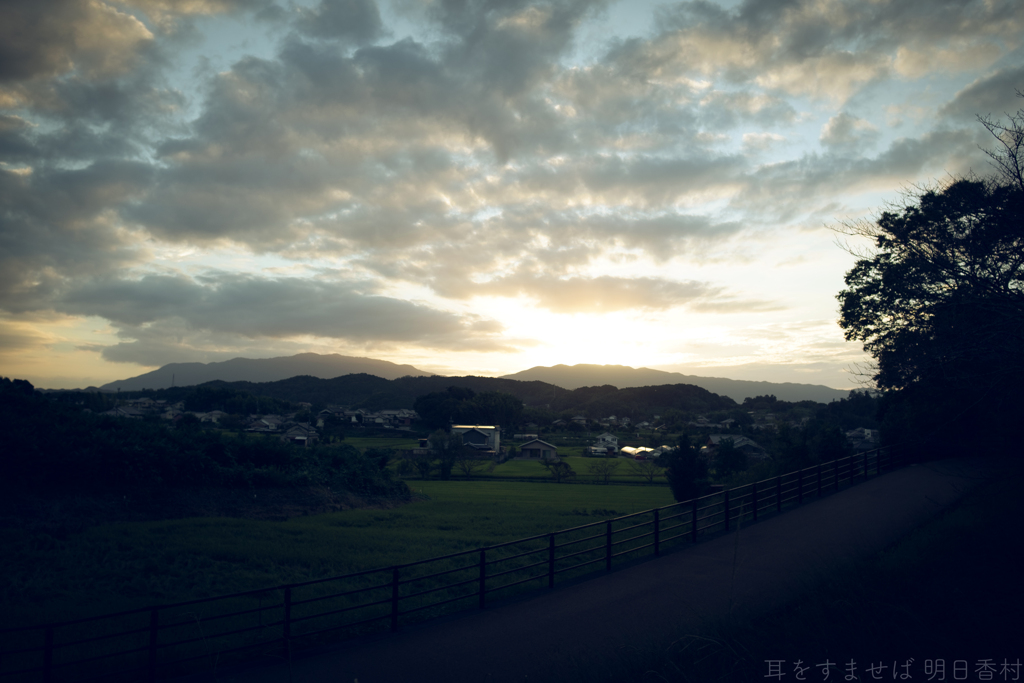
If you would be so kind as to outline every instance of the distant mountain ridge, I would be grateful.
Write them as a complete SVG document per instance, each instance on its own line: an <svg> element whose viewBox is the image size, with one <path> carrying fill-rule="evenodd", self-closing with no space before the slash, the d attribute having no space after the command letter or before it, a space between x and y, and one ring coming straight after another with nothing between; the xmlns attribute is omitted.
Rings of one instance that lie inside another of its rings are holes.
<svg viewBox="0 0 1024 683"><path fill-rule="evenodd" d="M99 388L104 391L133 391L197 385L215 381L253 383L277 382L303 376L321 379L332 379L350 375L368 375L385 380L393 380L405 377L430 377L431 373L425 372L409 365L368 358L328 354L303 353L298 355L265 359L236 358L228 361L209 363L173 363L135 377L109 383ZM646 368L635 368L619 365L578 365L539 366L499 378L476 378L472 380L491 386L497 379L524 382L541 382L570 391L580 388L610 385L621 389L680 384L693 385L740 403L747 397L772 394L781 400L792 401L810 400L825 403L847 397L848 392L819 385L754 381L695 376ZM434 392L448 385L441 381ZM508 390L478 388L474 390Z"/></svg>
<svg viewBox="0 0 1024 683"><path fill-rule="evenodd" d="M773 395L780 400L792 402L807 400L825 403L848 397L850 392L819 385L792 383L778 383L695 376L646 368L633 368L628 366L580 364L570 366L561 364L553 366L537 366L514 374L504 375L503 379L542 381L569 390L587 386L611 385L621 389L626 388L675 384L691 384L705 389L715 394L728 397L741 404L744 398L764 395Z"/></svg>
<svg viewBox="0 0 1024 683"><path fill-rule="evenodd" d="M191 386L213 381L237 382L241 381L257 383L277 381L305 375L326 379L352 374L368 374L390 380L406 376L427 376L431 374L406 364L396 364L388 361L331 354L302 353L292 356L263 359L236 358L228 361L208 363L172 363L150 372L134 377L105 384L100 389L104 391L135 391L145 389L161 389L173 386Z"/></svg>

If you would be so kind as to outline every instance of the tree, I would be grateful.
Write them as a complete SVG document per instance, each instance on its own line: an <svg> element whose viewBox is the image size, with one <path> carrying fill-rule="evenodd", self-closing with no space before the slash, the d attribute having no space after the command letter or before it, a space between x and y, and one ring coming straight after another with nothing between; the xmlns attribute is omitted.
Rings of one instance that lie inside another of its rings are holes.
<svg viewBox="0 0 1024 683"><path fill-rule="evenodd" d="M377 464L378 469L382 470L386 469L389 461L393 458L395 453L394 449L388 448L375 448L371 447L366 449L364 453L365 457L371 460Z"/></svg>
<svg viewBox="0 0 1024 683"><path fill-rule="evenodd" d="M552 477L557 483L561 483L570 479L575 478L576 474L568 463L563 461L543 460L539 463L550 473Z"/></svg>
<svg viewBox="0 0 1024 683"><path fill-rule="evenodd" d="M630 468L633 473L644 479L649 483L653 483L656 478L664 473L662 466L653 460L635 460L630 462Z"/></svg>
<svg viewBox="0 0 1024 683"><path fill-rule="evenodd" d="M663 454L660 459L665 462L665 475L669 483L674 499L679 502L690 500L705 494L708 488L708 476L706 463L686 436L682 436L678 447L672 451Z"/></svg>
<svg viewBox="0 0 1024 683"><path fill-rule="evenodd" d="M434 467L434 462L431 457L423 455L415 458L414 463L415 468L421 479L428 479Z"/></svg>
<svg viewBox="0 0 1024 683"><path fill-rule="evenodd" d="M721 439L716 449L715 456L715 464L716 474L720 477L727 476L745 470L747 466L747 457L745 453L735 446L734 440L730 438Z"/></svg>
<svg viewBox="0 0 1024 683"><path fill-rule="evenodd" d="M883 411L902 415L903 438L930 452L963 449L980 434L1008 437L998 426L1011 424L1021 405L1015 389L1024 378L1024 258L1024 179L1021 174L1024 139L1024 113L1022 109L1005 124L979 119L1001 145L989 153L998 173L991 178L961 177L946 184L909 193L904 204L882 213L877 221L846 224L838 231L869 239L874 245L845 276L846 289L839 293L840 323L848 340L861 341L875 361L874 383L890 394L883 403Z"/></svg>
<svg viewBox="0 0 1024 683"><path fill-rule="evenodd" d="M500 425L510 430L519 422L523 411L523 401L510 394L495 391L482 393L476 396L472 401L480 424Z"/></svg>
<svg viewBox="0 0 1024 683"><path fill-rule="evenodd" d="M462 438L461 434L449 433L440 428L430 435L428 439L436 460L437 471L441 478L445 480L450 479L451 472L463 448Z"/></svg>
<svg viewBox="0 0 1024 683"><path fill-rule="evenodd" d="M587 470L589 475L593 477L596 482L604 484L609 484L612 476L621 463L617 458L596 458L590 460L587 464Z"/></svg>
<svg viewBox="0 0 1024 683"><path fill-rule="evenodd" d="M495 462L488 458L481 458L471 449L463 447L459 450L455 460L455 465L460 472L469 479L479 471L485 469L493 470L495 466Z"/></svg>
<svg viewBox="0 0 1024 683"><path fill-rule="evenodd" d="M464 404L472 400L475 395L473 391L467 388L451 386L446 391L432 393L420 396L414 401L414 408L427 425L437 428L448 426L450 420L461 420L463 415L466 411Z"/></svg>

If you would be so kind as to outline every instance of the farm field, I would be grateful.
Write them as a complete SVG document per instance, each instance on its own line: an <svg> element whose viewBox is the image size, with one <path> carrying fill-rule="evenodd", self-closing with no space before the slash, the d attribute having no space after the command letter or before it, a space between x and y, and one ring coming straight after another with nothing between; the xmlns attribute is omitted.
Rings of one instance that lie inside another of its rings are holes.
<svg viewBox="0 0 1024 683"><path fill-rule="evenodd" d="M472 478L479 480L510 479L524 479L551 480L551 473L536 460L510 460L495 467L493 471L481 470L474 474ZM652 484L632 467L633 461L626 458L618 458L613 461L619 465L611 477L611 482L650 485ZM567 456L559 458L564 462L568 463L576 474L573 484L594 484L594 477L589 474L589 465L603 460L578 456ZM654 478L653 486L668 486L666 481L660 474ZM456 467L452 473L453 478L461 479L465 476ZM413 478L408 480L409 485L414 488L423 481Z"/></svg>
<svg viewBox="0 0 1024 683"><path fill-rule="evenodd" d="M391 509L360 509L274 521L225 518L201 518L105 524L62 538L14 529L0 529L0 541L7 551L0 563L0 574L4 587L0 600L4 626L68 619L163 603L231 593L413 561L569 527L673 503L667 487L618 486L488 481L414 481L409 482L414 491L429 498Z"/></svg>
<svg viewBox="0 0 1024 683"><path fill-rule="evenodd" d="M369 448L411 449L418 447L419 443L417 439L405 437L399 437L391 438L383 437L347 436L342 443L358 448L361 452Z"/></svg>

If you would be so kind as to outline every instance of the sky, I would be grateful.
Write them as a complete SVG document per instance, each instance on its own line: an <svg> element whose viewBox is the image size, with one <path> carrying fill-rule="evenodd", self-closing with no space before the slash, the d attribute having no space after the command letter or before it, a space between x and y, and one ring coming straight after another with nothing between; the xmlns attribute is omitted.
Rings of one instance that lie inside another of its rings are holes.
<svg viewBox="0 0 1024 683"><path fill-rule="evenodd" d="M1024 85L1024 4L1014 0L763 0L670 3L598 0L48 0L9 0L0 5L0 374L48 388L96 386L170 363L284 356L308 351L380 358L447 375L503 375L539 365L590 363L650 367L699 375L861 387L869 358L837 326L837 296L862 244L846 243L836 228L899 206L915 188L991 171L983 151L993 143L975 117L1016 112Z"/></svg>

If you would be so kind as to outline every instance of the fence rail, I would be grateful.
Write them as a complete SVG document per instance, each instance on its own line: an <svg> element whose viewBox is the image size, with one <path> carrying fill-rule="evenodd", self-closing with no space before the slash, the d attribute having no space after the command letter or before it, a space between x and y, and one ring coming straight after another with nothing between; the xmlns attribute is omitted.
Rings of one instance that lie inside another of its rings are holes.
<svg viewBox="0 0 1024 683"><path fill-rule="evenodd" d="M193 672L257 653L290 658L293 648L388 629L395 631L408 624L460 609L478 608L525 590L555 586L555 581L581 577L688 544L751 523L905 464L898 453L877 449L663 507L544 534L414 562L339 576L50 624L0 629L0 681L147 680Z"/></svg>

